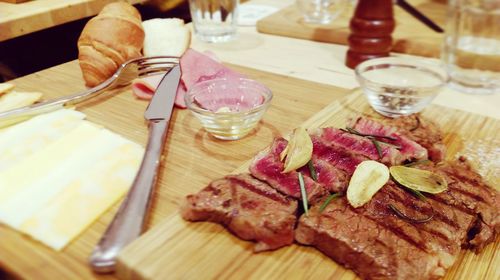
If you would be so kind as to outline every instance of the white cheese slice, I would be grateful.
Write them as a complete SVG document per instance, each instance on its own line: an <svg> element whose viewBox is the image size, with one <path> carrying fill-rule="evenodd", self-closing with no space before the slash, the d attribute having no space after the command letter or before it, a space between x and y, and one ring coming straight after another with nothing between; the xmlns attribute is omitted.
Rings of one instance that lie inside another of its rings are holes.
<svg viewBox="0 0 500 280"><path fill-rule="evenodd" d="M83 231L122 196L129 188L134 178L142 157L143 149L138 145L130 142L121 145L107 153L102 159L85 172L85 176L80 176L69 183L62 193L55 197L42 209L23 223L20 228L22 232L26 233L55 249L60 250Z"/></svg>
<svg viewBox="0 0 500 280"><path fill-rule="evenodd" d="M99 126L83 120L84 114L71 110L62 110L38 117L0 131L0 223L6 224L27 234L56 250L62 249L101 215L126 192L132 183L142 158L143 148L132 142Z"/></svg>
<svg viewBox="0 0 500 280"><path fill-rule="evenodd" d="M79 125L81 120L85 118L85 114L74 110L63 109L57 111L37 116L31 119L16 125L0 130L0 172L38 151L42 149Z"/></svg>

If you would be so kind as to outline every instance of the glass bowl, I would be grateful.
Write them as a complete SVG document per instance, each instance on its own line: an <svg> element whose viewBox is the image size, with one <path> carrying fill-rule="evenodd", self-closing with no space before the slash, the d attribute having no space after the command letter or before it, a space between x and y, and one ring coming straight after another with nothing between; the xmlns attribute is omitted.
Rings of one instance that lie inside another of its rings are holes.
<svg viewBox="0 0 500 280"><path fill-rule="evenodd" d="M437 95L441 87L447 83L448 77L444 68L438 64L431 61L417 60L409 58L397 57L386 57L368 60L358 65L355 70L356 77L364 93L373 109L384 116L393 117L408 115L419 112L427 106Z"/></svg>
<svg viewBox="0 0 500 280"><path fill-rule="evenodd" d="M196 84L189 90L185 96L186 105L195 117L199 119L204 129L218 139L229 140L234 140L242 138L252 131L256 126L269 106L273 96L271 90L256 81L244 78L233 78L231 79L215 79L202 82Z"/></svg>

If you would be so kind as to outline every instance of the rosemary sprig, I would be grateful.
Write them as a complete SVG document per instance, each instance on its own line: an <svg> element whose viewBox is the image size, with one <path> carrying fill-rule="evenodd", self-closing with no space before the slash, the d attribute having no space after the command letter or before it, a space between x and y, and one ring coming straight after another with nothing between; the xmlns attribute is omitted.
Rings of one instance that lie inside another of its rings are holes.
<svg viewBox="0 0 500 280"><path fill-rule="evenodd" d="M426 200L426 196L420 192L420 191L405 187L405 189L412 193L415 196L421 200L424 201Z"/></svg>
<svg viewBox="0 0 500 280"><path fill-rule="evenodd" d="M314 166L312 162L312 160L309 160L307 164L310 174L312 179L317 182L318 180L317 173Z"/></svg>
<svg viewBox="0 0 500 280"><path fill-rule="evenodd" d="M416 118L416 125L408 131L410 131L410 132L414 131L419 128L421 123L420 124L420 119L417 115Z"/></svg>
<svg viewBox="0 0 500 280"><path fill-rule="evenodd" d="M430 163L431 161L427 159L418 161L414 162L411 162L407 164L406 164L403 166L410 167L415 166L417 165Z"/></svg>
<svg viewBox="0 0 500 280"><path fill-rule="evenodd" d="M371 141L375 147L377 151L379 158L380 161L383 157L383 155L382 150L378 141L372 138L370 138Z"/></svg>
<svg viewBox="0 0 500 280"><path fill-rule="evenodd" d="M319 211L321 214L328 205L329 205L332 200L341 196L342 196L342 193L340 192L336 193L334 193L328 196L327 198L320 207L319 210Z"/></svg>
<svg viewBox="0 0 500 280"><path fill-rule="evenodd" d="M425 218L419 219L417 219L410 217L403 213L392 204L389 204L388 207L399 217L405 220L415 223L424 223L428 222L434 218L435 213L433 209L432 207L432 214L429 216Z"/></svg>
<svg viewBox="0 0 500 280"><path fill-rule="evenodd" d="M304 179L302 173L300 172L298 172L298 176L300 189L303 205L304 211L307 216L308 214L308 206L307 193L305 187Z"/></svg>
<svg viewBox="0 0 500 280"><path fill-rule="evenodd" d="M397 139L397 138L389 136L372 134L368 134L362 133L353 128L349 127L346 127L345 131L343 128L343 131L360 136L365 137L381 138L389 140L396 141Z"/></svg>

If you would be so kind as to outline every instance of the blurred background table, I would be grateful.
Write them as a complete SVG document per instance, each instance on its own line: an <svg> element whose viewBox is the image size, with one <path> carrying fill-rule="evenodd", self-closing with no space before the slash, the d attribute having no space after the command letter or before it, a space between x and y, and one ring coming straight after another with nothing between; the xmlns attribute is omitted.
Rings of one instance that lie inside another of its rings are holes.
<svg viewBox="0 0 500 280"><path fill-rule="evenodd" d="M0 1L0 42L20 36L59 25L87 17L95 15L107 4L115 1L111 0L33 0L20 3L10 3ZM147 0L128 0L129 3L134 4L145 2Z"/></svg>

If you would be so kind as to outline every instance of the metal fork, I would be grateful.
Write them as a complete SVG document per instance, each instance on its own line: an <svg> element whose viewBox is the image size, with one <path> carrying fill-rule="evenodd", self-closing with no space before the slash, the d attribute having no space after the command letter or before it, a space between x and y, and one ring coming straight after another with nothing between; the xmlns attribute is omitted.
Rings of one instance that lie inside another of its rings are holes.
<svg viewBox="0 0 500 280"><path fill-rule="evenodd" d="M57 110L67 106L71 106L98 96L107 91L113 89L129 84L134 79L138 77L143 77L167 72L173 67L179 63L179 57L169 56L156 56L154 57L143 57L130 60L122 64L114 74L108 79L95 87L89 89L69 96L65 96L35 104L3 112L0 113L0 128L23 121L37 115Z"/></svg>

